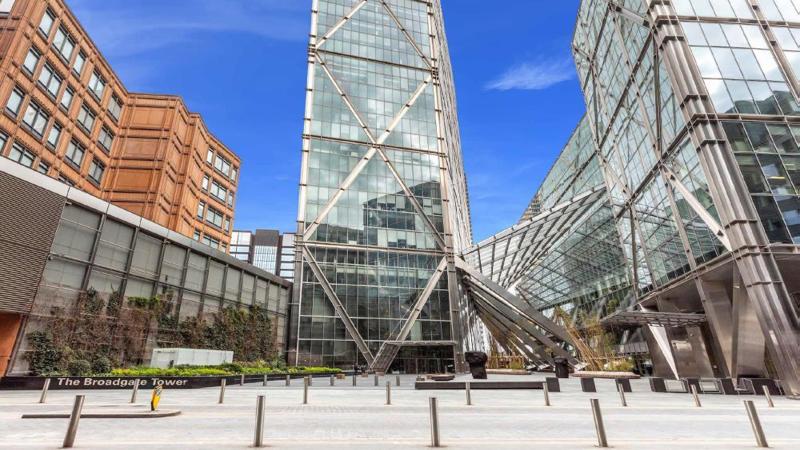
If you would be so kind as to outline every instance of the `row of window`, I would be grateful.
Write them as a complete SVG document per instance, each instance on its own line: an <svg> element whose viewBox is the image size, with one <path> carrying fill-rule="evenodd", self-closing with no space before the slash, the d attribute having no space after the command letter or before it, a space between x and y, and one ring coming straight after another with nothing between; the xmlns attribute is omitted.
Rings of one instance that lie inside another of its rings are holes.
<svg viewBox="0 0 800 450"><path fill-rule="evenodd" d="M228 159L217 153L213 149L209 149L207 153L206 162L214 167L216 171L224 175L235 182L237 178L237 168L232 166L231 162Z"/></svg>
<svg viewBox="0 0 800 450"><path fill-rule="evenodd" d="M202 201L198 203L197 213L197 217L204 220L208 223L227 232L230 231L230 219L221 212Z"/></svg>
<svg viewBox="0 0 800 450"><path fill-rule="evenodd" d="M33 170L36 159L36 155L19 142L15 141L7 158ZM75 141L71 141L65 153L65 157L69 164L79 170L85 155L85 149ZM106 169L104 163L93 157L87 175L90 181L99 186L102 182L103 176ZM41 159L35 170L43 174L47 175L51 166ZM3 151L8 140L8 136L0 132L0 154ZM75 184L62 175L59 179L71 185Z"/></svg>
<svg viewBox="0 0 800 450"><path fill-rule="evenodd" d="M202 189L209 192L217 200L224 204L227 203L228 206L233 207L234 203L234 192L230 191L215 180L206 175L203 179L202 184Z"/></svg>
<svg viewBox="0 0 800 450"><path fill-rule="evenodd" d="M28 103L22 118L24 126L40 139L45 138L45 130L50 120L50 114L40 105L32 99ZM12 91L6 104L6 111L14 117L18 117L25 98L25 93L18 88ZM54 119L46 136L45 145L49 150L56 152L62 132L63 126ZM77 122L87 133L91 134L96 119L92 111L83 105L77 117ZM113 132L106 126L102 126L98 139L98 144L106 153L110 153L115 136Z"/></svg>
<svg viewBox="0 0 800 450"><path fill-rule="evenodd" d="M202 253L189 250L157 236L152 236L107 216L104 221L101 214L75 205L69 205L64 208L51 250L52 256L45 271L45 280L49 286L77 289L92 287L101 292L117 292L121 286L119 282L113 283L115 289L108 289L110 277L127 277L127 286L124 290L126 296L152 296L156 287L174 287L194 293L193 297L205 294L209 296L242 302L247 305L256 304L265 306L272 311L284 311L288 300L288 290L283 287ZM104 279L95 278L100 283L92 285L92 277L99 272L104 274ZM93 272L86 285L86 271L90 264Z"/></svg>
<svg viewBox="0 0 800 450"><path fill-rule="evenodd" d="M68 63L72 58L75 47L75 41L62 26L57 30L52 46ZM50 63L45 63L39 78L40 82L44 84L49 94L55 98L64 78L55 71ZM89 91L97 101L101 102L108 83L102 75L94 70L87 85ZM33 75L42 54L37 48L31 47L22 65L29 75ZM107 106L108 111L115 121L119 120L122 110L122 102L116 94L112 94ZM44 14L39 29L48 39L56 16L48 9ZM80 80L86 61L86 54L80 50L71 67L76 76ZM41 80L48 79L46 83Z"/></svg>

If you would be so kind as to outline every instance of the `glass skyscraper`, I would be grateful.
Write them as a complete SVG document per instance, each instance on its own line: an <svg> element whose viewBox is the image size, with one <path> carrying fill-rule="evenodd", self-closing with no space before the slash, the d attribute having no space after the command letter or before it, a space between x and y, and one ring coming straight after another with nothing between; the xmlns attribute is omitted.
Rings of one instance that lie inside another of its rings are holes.
<svg viewBox="0 0 800 450"><path fill-rule="evenodd" d="M800 0L627 0L623 1L583 0L579 9L572 48L588 111L518 224L465 252L467 261L536 310L549 315L559 306L578 320L597 317L618 339L620 354L646 353L659 377L779 378L785 391L800 396L800 257L800 30ZM495 335L527 336L488 316L486 322ZM529 348L511 340L505 347L529 353Z"/></svg>
<svg viewBox="0 0 800 450"><path fill-rule="evenodd" d="M299 207L295 285L289 352L289 363L351 367L356 363L378 371L433 372L462 368L464 348L468 347L474 320L455 271L454 256L472 243L466 185L461 155L453 80L439 1L393 0L313 0Z"/></svg>

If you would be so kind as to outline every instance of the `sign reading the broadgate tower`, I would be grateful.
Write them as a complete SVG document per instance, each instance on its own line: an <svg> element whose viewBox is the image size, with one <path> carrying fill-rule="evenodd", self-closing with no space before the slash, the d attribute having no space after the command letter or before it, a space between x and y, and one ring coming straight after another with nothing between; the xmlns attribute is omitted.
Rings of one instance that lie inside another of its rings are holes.
<svg viewBox="0 0 800 450"><path fill-rule="evenodd" d="M89 377L50 377L50 384L49 389L62 390L107 389L123 389L132 388L138 382L140 388L151 388L158 386L171 389L189 389L219 386L221 377L143 377L139 378L127 377ZM47 377L5 377L0 380L0 390L19 389L41 389Z"/></svg>

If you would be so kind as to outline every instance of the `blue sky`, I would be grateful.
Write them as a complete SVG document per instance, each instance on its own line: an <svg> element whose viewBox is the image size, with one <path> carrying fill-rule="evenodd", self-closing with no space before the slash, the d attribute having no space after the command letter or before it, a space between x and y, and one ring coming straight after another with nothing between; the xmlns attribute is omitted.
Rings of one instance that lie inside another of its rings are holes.
<svg viewBox="0 0 800 450"><path fill-rule="evenodd" d="M236 229L275 228L287 231L295 230L308 37L310 0L66 0L130 91L180 94L192 110L201 113L212 131L243 159L235 222ZM482 239L516 222L585 110L568 49L579 0L490 2L483 0L442 0L452 61L454 66L464 158L469 182L475 240Z"/></svg>

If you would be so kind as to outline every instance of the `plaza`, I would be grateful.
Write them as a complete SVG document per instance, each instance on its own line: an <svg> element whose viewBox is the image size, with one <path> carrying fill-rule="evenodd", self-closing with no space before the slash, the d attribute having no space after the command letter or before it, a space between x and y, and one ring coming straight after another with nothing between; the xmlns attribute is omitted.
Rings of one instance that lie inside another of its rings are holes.
<svg viewBox="0 0 800 450"><path fill-rule="evenodd" d="M459 10L443 0L306 0L295 50L295 102L306 110L295 117L298 202L292 232L282 234L233 221L241 195L260 198L235 219L269 216L266 180L254 181L262 146L279 145L284 152L269 161L269 172L285 179L289 150L257 115L259 141L243 159L217 139L179 97L128 92L65 0L0 0L0 19L9 46L2 55L0 142L0 283L0 449L73 447L92 449L364 448L545 449L689 449L800 448L800 369L800 0L575 0L569 74L580 100L580 118L563 116L545 99L510 108L519 117L551 109L553 121L577 123L555 158L540 160L545 131L536 133L533 120L513 132L526 136L527 153L511 156L475 142L473 120L462 144L460 118L471 109L457 106L456 84L466 61L482 59L462 36L449 41L444 19ZM490 218L473 204L492 189L505 201L518 188L507 170L489 175L467 165L487 155L529 168L526 183L541 179L530 202L517 205L520 216L492 218L492 232L472 226ZM168 377L158 411L150 414L150 392L136 380ZM713 383L722 393L661 392L651 376L687 388ZM224 351L224 362L164 356ZM208 110L246 112L225 95ZM278 51L250 52L246 58L279 64ZM265 110L290 102L273 94L268 102L247 100ZM509 137L497 125L482 137L493 144ZM275 89L273 67L259 75L259 85ZM636 378L627 394L609 377ZM471 391L448 381L419 382L420 377L470 382ZM544 15L548 2L541 2L524 16ZM598 377L591 393L578 377ZM82 397L84 417L69 413ZM241 134L246 122L237 120L229 134ZM370 375L336 379L352 370ZM555 390L551 373L566 377ZM492 381L534 383L489 386Z"/></svg>
<svg viewBox="0 0 800 450"><path fill-rule="evenodd" d="M288 388L283 380L269 381L267 388L258 383L227 387L223 404L218 404L219 388L195 390L165 390L159 410L181 410L179 416L156 419L81 419L75 448L96 449L155 448L232 449L252 447L257 395L266 395L264 444L270 448L401 449L427 448L431 445L428 403L431 396L437 397L442 447L464 449L502 448L507 449L590 449L598 446L589 402L592 397L600 401L610 447L621 449L744 449L757 447L742 400L754 400L771 449L791 449L800 447L800 432L795 425L800 418L800 402L774 396L774 408L769 408L765 397L700 395L702 407L696 407L690 394L650 392L647 379L632 380L632 392L625 395L629 407L622 407L612 380L597 380L597 393L582 393L578 379L561 380L561 392L550 392L551 407L544 406L543 390L471 390L472 406L467 406L463 390L415 390L413 376L401 376L400 387L395 386L395 376L380 377L378 388L371 377L358 379L358 387L352 387L351 379L338 380L332 388L327 378L316 378L310 388L308 404L303 406L303 380L294 380ZM69 412L75 395L86 395L85 413L121 408L145 411L150 392L141 391L136 406L128 406L131 390L49 391L46 405L39 404L39 391L4 392L0 397L0 448L32 449L60 447L67 425L67 419L21 419L22 413ZM490 380L543 380L547 374L536 374L528 376L490 376ZM392 405L386 405L385 382L392 382Z"/></svg>

